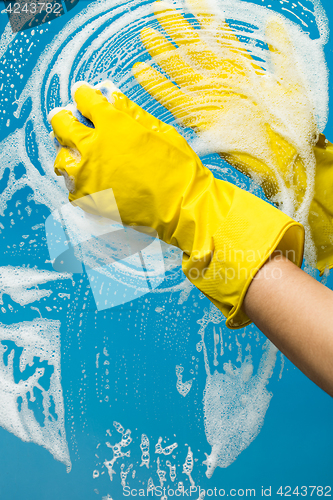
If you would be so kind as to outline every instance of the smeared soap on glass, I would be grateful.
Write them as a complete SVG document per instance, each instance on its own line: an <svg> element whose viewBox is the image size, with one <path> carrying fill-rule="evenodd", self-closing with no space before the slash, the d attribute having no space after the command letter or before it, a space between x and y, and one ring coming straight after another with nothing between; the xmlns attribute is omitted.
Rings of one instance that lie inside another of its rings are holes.
<svg viewBox="0 0 333 500"><path fill-rule="evenodd" d="M84 80L95 86L107 79L114 81L121 91L160 119L174 125L202 153L239 150L251 154L260 154L276 170L265 143L260 142L252 133L262 131L264 120L255 113L250 139L245 135L234 137L230 132L230 123L246 121L244 117L252 117L253 105L243 106L243 112L229 117L231 122L224 123L217 120L214 128L201 135L201 141L195 142L193 130L182 128L168 111L148 95L133 79L132 68L136 61L150 61L150 57L143 47L139 32L146 27L160 29L150 6L134 1L123 4L106 0L92 3L71 19L40 55L28 80L23 80L28 59L25 50L28 34L13 34L6 28L0 42L1 69L8 77L0 86L8 101L0 101L1 123L11 133L1 141L0 156L0 177L4 179L9 171L4 190L0 195L0 215L5 215L8 204L19 190L29 187L34 201L47 207L52 211L67 203L67 191L64 180L55 176L53 170L55 151L49 137L50 127L47 121L47 113L56 106L66 106L71 100L70 89L77 80ZM291 1L275 2L272 9L268 1L261 6L242 0L219 0L212 11L222 19L226 20L263 71L252 73L253 81L260 82L260 89L272 90L269 100L254 84L251 96L245 93L269 119L273 116L276 121L276 131L290 142L305 160L308 191L299 205L292 190L287 188L283 179L279 179L280 190L276 198L283 210L302 221L306 218L313 182L313 159L311 148L318 132L324 129L327 119L327 70L323 50L328 37L327 19L319 1L313 0L313 11ZM206 436L212 450L206 461L208 477L212 475L215 467L228 465L249 445L260 431L271 396L266 387L271 375L275 361L275 349L269 345L264 352L260 371L253 375L249 359L236 369L228 363L228 349L223 349L221 333L221 355L223 354L223 371L211 373L208 364L204 404ZM59 394L56 402L57 424L52 420L42 432L26 408L29 395L25 389L14 387L9 367L2 363L2 375L8 386L2 385L11 404L1 414L1 426L23 439L30 440L47 447L55 457L70 466L66 438L62 428L64 415L60 378L60 362L56 355L53 390ZM275 93L277 79L273 77L270 56L266 43L271 37L270 29L265 33L269 19L276 18L276 12L281 26L285 26L294 46L295 67L305 90L304 101L282 104L281 94ZM180 268L181 253L164 245L164 254L168 269L176 272L168 276L166 286L155 292L182 291L180 302L188 300L192 287L183 279ZM10 339L32 355L36 352L40 335L36 330L36 325L19 324L11 328L1 328L2 340ZM21 280L23 274L8 268L8 272L2 269L6 288L14 298L15 287L27 287L31 280ZM44 324L42 319L41 329L48 327L46 333L55 350L60 353L59 339L53 342L51 338L60 329L58 324ZM149 438L142 440L142 465L149 465ZM251 424L242 429L244 439L240 440L236 430L247 414L252 416ZM22 400L23 416L18 410L12 394L19 389ZM221 50L214 40L214 25L206 42L212 43L218 55ZM21 163L27 172L17 179L14 170ZM43 30L36 30L30 41L37 45ZM293 121L296 106L300 106L302 120ZM30 298L19 290L18 300L30 303ZM41 373L37 372L35 378L29 380L31 391ZM215 167L214 173L226 172L222 163ZM237 183L242 182L228 173L225 178ZM240 395L240 401L230 406L226 403L234 401L235 395ZM40 276L41 283L57 277ZM173 6L183 13L183 6L175 2ZM107 464L112 478L112 458ZM8 102L14 103L14 112L9 111ZM22 426L22 417L28 422L28 429ZM7 276L9 272L15 282L11 284ZM208 321L218 325L223 318L212 321ZM50 402L50 394L44 394L45 400ZM224 127L224 135L220 134L219 127ZM42 296L36 290L34 298ZM73 227L73 234L79 231Z"/></svg>
<svg viewBox="0 0 333 500"><path fill-rule="evenodd" d="M60 321L41 319L28 322L23 322L9 326L0 324L0 425L7 430L26 442L32 442L44 447L58 460L66 464L68 471L72 469L66 437L65 427L63 394L61 385L60 366ZM31 405L35 400L37 391L41 394L43 401L43 422L41 423ZM15 372L16 368L14 361L15 356L19 356L19 374ZM46 377L49 377L49 382L45 383Z"/></svg>

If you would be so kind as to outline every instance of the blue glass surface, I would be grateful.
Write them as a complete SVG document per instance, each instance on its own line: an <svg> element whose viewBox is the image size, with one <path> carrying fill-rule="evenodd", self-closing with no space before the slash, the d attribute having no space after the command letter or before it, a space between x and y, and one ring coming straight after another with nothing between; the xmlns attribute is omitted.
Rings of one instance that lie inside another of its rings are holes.
<svg viewBox="0 0 333 500"><path fill-rule="evenodd" d="M149 478L159 486L158 466L167 473L164 486L175 490L180 480L188 492L191 484L183 468L190 446L194 459L192 477L197 487L214 491L212 498L220 498L214 489L225 491L225 495L239 498L246 489L254 489L256 497L263 496L262 489L271 488L271 498L281 498L278 492L281 485L285 493L298 487L322 486L327 497L333 494L329 487L333 486L333 458L332 399L310 381L286 359L278 354L273 373L267 382L267 391L272 394L261 431L228 468L217 468L210 479L206 478L205 453L211 454L204 427L203 396L207 378L203 350L198 351L200 321L210 309L210 302L197 289L166 291L162 282L159 292L146 294L128 303L98 311L86 271L69 277L32 283L29 288L53 292L23 305L15 299L15 294L4 291L1 318L3 327L42 320L59 321L61 365L57 380L63 395L65 431L61 443L68 445L71 467L70 473L63 462L55 459L50 450L34 442L25 442L7 429L0 428L0 499L63 500L106 498L120 500L127 495L121 484L120 470L129 471L124 483L130 488L146 492ZM46 239L45 222L51 214L49 204L34 200L32 187L22 182L22 186L9 199L1 221L1 265L54 272ZM21 71L23 77L4 72L0 75L3 80L1 135L2 147L6 147L6 139L25 127L25 147L40 180L48 175L43 164L35 118L31 113L31 97L26 99L18 116L13 116L13 99L19 96L35 68L39 56L69 22L90 5L100 3L80 1L62 16L38 28L38 42L31 44ZM211 374L230 361L239 367L237 342L242 346L244 356L249 342L255 373L265 352L265 338L253 325L240 332L228 331L222 318L207 324L205 335ZM33 410L40 428L45 427L44 400L55 366L37 356L21 372L19 362L23 348L11 338L1 337L2 346L6 347L1 366L8 368L12 358L15 385L28 379L38 369L45 369L39 381L42 388L34 388L35 399L28 397L28 407ZM42 126L50 131L46 116L51 107L68 104L60 99L56 76L46 85L57 55L73 35L67 34L41 79L44 85L40 86ZM234 172L214 154L201 158L217 175L250 189L254 186L246 177ZM137 91L133 81L122 80L123 72L128 72L136 57L126 60L125 51L117 50L117 68L112 77L131 98ZM114 457L114 446L129 428L133 440L121 450L131 456L121 456L115 463L111 482L106 463ZM96 35L91 35L78 51L71 70L71 79L78 80L87 74L87 67L79 67L80 60ZM107 64L97 55L90 69L90 83L97 84L108 76ZM142 91L140 104L160 118L172 122L172 116L151 100L147 103ZM222 334L225 354L217 357L218 365L214 366L214 331ZM150 468L142 464L142 434L149 438ZM171 454L155 453L155 446L161 436L161 447L178 444ZM328 66L333 69L333 46L330 39L324 49ZM25 179L26 166L20 161L15 167L15 180ZM170 274L168 283L175 286L183 281L178 268ZM9 167L0 180L0 195L4 193L9 184ZM140 22L133 23L133 50L139 43ZM322 0L328 19L333 19L332 0ZM56 422L59 417L51 398L48 418ZM170 479L168 461L177 466L177 477L174 482ZM10 62L15 56L15 42L2 57ZM328 138L333 137L333 119L331 113L325 132ZM177 389L177 369L179 382L192 381L192 385L181 386L187 394L183 396ZM0 31L4 31L8 18L3 11L0 15ZM34 41L30 29L16 35ZM333 288L333 273L327 278L327 286ZM233 417L232 410L225 417L226 426ZM282 3L272 0L273 9L278 9ZM114 37L112 41L122 48L121 33L119 41ZM113 53L110 47L109 68L113 63ZM192 499L198 500L199 492L193 490ZM115 24L118 18L116 14L109 17ZM18 277L13 272L12 287ZM138 51L137 60L142 60L142 52ZM156 489L153 496L162 497ZM320 496L321 489L311 495ZM258 188L255 193L264 197ZM19 413L22 401L18 398Z"/></svg>

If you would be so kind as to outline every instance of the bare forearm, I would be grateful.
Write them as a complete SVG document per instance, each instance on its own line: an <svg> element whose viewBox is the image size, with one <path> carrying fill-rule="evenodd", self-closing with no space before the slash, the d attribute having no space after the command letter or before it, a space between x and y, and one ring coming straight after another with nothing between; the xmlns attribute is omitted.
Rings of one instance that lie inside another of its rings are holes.
<svg viewBox="0 0 333 500"><path fill-rule="evenodd" d="M251 284L244 301L243 306L246 313L266 336L306 375L333 397L333 292L318 282L285 258L277 255L263 266Z"/></svg>

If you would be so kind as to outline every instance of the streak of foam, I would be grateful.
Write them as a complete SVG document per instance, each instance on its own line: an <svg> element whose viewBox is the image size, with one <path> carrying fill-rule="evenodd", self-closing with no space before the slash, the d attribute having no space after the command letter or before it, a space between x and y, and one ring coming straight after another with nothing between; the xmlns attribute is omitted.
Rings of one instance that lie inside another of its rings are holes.
<svg viewBox="0 0 333 500"><path fill-rule="evenodd" d="M208 356L204 337L206 329L209 323L218 324L218 318L213 305L209 311L205 311L205 316L198 322L201 326L199 333L201 337L201 346L203 350L207 377L203 400L206 438L212 448L210 455L206 455L206 459L203 463L207 466L206 476L210 479L216 467L227 467L236 460L240 453L247 448L259 433L263 425L266 412L269 406L272 395L267 389L267 385L272 375L278 350L272 343L267 340L263 347L264 353L261 358L257 372L253 374L253 366L250 353L243 360L239 359L240 367L234 366L231 361L223 363L223 370L220 374L216 369L212 375L210 370ZM241 344L237 341L238 347Z"/></svg>
<svg viewBox="0 0 333 500"><path fill-rule="evenodd" d="M192 473L194 464L193 456L193 452L192 452L190 447L188 447L188 452L186 457L185 462L183 465L183 473L187 475L189 479L191 486L191 487L195 487L195 483L192 477Z"/></svg>
<svg viewBox="0 0 333 500"><path fill-rule="evenodd" d="M241 452L246 449L257 436L263 426L265 415L270 403L272 393L268 392L266 387L273 372L278 350L268 341L266 345L266 350L261 360L257 374L253 375L253 366L249 359L244 360L240 368L233 367L230 362L224 365L224 373L215 372L207 376L204 398L205 429L207 440L212 448L211 453L204 462L207 466L206 476L210 478L217 466L225 468L235 461Z"/></svg>
<svg viewBox="0 0 333 500"><path fill-rule="evenodd" d="M161 119L177 125L162 107L156 113L156 104L138 85L134 85L131 70L133 63L147 57L139 38L140 28L156 23L148 6L142 6L139 1L122 3L99 0L89 5L70 21L41 54L30 77L16 100L17 106L14 116L25 122L0 143L0 178L4 176L5 168L10 170L7 186L0 195L0 215L4 215L9 201L23 188L30 187L34 201L47 207L52 211L67 203L67 192L63 180L54 176L53 165L55 154L49 136L50 129L46 117L51 107L67 105L71 99L70 89L75 80L86 80L94 86L107 78L113 79L121 89ZM275 362L276 349L268 343L255 376L250 356L245 357L239 369L226 362L221 373L210 371L204 337L204 331L208 323L220 324L222 317L212 309L203 320L201 331L202 337L197 350L203 350L207 377L204 399L205 427L207 439L213 450L206 461L209 478L217 466L226 467L253 441L260 431L271 396L266 387L271 376ZM0 425L25 441L32 441L45 447L58 459L71 466L64 431L64 412L60 379L60 346L56 333L59 329L59 322L47 322L43 319L30 323L23 323L10 327L0 326L1 340L11 340L24 349L20 363L23 369L34 354L55 367L49 391L42 389L46 418L45 428L40 427L28 405L28 391L32 397L33 387L38 387L39 371L29 378L26 385L15 384L13 376L13 354L9 354L7 366L0 358L1 395ZM327 121L328 100L327 71L323 49L328 37L327 19L319 0L313 0L314 16L319 32L319 38L311 40L301 26L282 17L296 47L298 65L305 76L309 105L313 110L319 130L323 130ZM243 0L221 0L214 7L219 16L253 24L255 30L248 34L248 44L253 55L261 59L264 69L269 69L265 39L264 28L272 10ZM46 291L30 290L30 286L56 279L56 274L49 276L40 271L33 276L15 268L2 269L3 293L9 293L13 299L23 304L41 298ZM164 245L166 269L170 271L165 287L157 292L181 290L179 303L186 301L192 287L182 277L180 268L181 252ZM23 43L18 34L13 34L8 23L0 41L0 55L10 58L22 49ZM121 450L130 444L130 432L116 426L122 437L121 442L109 446L113 451L113 459L104 461L111 480L114 473L113 466L116 460L130 454ZM26 146L31 133L30 123L35 136L36 143L33 155ZM53 421L49 411L51 392L55 403L58 419ZM299 139L304 131L297 127L292 129L294 143L299 150ZM14 170L22 162L27 172L16 180ZM202 151L206 153L213 151L211 136ZM286 210L292 213L288 193L284 193ZM282 135L289 133L288 124L282 121ZM311 158L308 162L308 176L310 180L313 173ZM31 99L31 109L24 120L25 108ZM18 396L22 398L21 411L17 407ZM12 44L12 56L9 49L12 41L18 41L17 47ZM116 278L120 280L129 278L124 270L124 275ZM222 331L220 341L221 355L223 352ZM2 92L10 91L3 82ZM12 287L8 275L14 279ZM2 356L6 349L1 345ZM244 35L241 28L237 34ZM286 1L285 6L292 4Z"/></svg>
<svg viewBox="0 0 333 500"><path fill-rule="evenodd" d="M24 322L8 326L0 324L0 424L3 428L12 433L24 441L34 443L44 447L58 460L64 463L69 472L71 465L64 424L64 405L60 372L60 336L59 332L60 322L41 319L30 322ZM5 356L8 349L6 342L14 342L16 347L21 348L19 366L20 374L24 373L28 366L32 367L37 356L41 361L46 361L53 369L48 390L42 385L41 379L44 374L44 368L38 368L25 380L23 378L16 382L14 363L15 350L11 350L5 363ZM43 409L44 425L39 424L33 410L29 408L29 403L35 400L34 391L41 390L43 401ZM55 406L55 414L51 409L52 400Z"/></svg>
<svg viewBox="0 0 333 500"><path fill-rule="evenodd" d="M147 435L143 434L142 433L140 447L142 453L141 456L141 462L140 467L145 466L148 470L149 468L150 457L149 450L149 439Z"/></svg>
<svg viewBox="0 0 333 500"><path fill-rule="evenodd" d="M178 393L184 397L187 396L187 395L191 389L193 381L193 379L189 380L190 381L183 382L183 373L184 369L181 365L177 365L176 367L176 371L177 381L176 386Z"/></svg>
<svg viewBox="0 0 333 500"><path fill-rule="evenodd" d="M8 266L4 267L0 267L0 304L4 304L2 298L4 293L10 295L11 299L22 306L39 300L50 295L53 290L43 289L39 289L38 285L57 280L69 279L72 276L68 274L57 273L44 270L33 269L24 267L17 267Z"/></svg>
<svg viewBox="0 0 333 500"><path fill-rule="evenodd" d="M130 450L126 451L127 452L122 451L122 448L129 446L132 441L131 430L127 429L126 431L120 423L114 422L113 424L116 430L120 433L122 437L120 441L112 446L109 442L106 442L107 447L112 449L113 453L113 456L111 460L104 460L104 466L106 467L111 481L113 480L113 475L116 473L113 467L117 460L124 457L130 457ZM128 472L121 470L123 472L122 481L126 479Z"/></svg>
<svg viewBox="0 0 333 500"><path fill-rule="evenodd" d="M157 444L155 446L155 453L157 454L170 455L178 446L178 444L177 443L173 443L173 444L163 448L161 444L162 442L162 437L159 437Z"/></svg>
<svg viewBox="0 0 333 500"><path fill-rule="evenodd" d="M170 461L166 461L166 466L169 467L169 476L172 482L174 482L176 478L176 465L171 463Z"/></svg>

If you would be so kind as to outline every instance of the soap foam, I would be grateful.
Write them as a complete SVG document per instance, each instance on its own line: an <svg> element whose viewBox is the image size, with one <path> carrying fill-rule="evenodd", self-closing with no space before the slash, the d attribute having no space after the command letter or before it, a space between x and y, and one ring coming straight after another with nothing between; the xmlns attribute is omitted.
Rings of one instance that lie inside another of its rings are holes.
<svg viewBox="0 0 333 500"><path fill-rule="evenodd" d="M4 82L1 88L18 105L13 117L21 120L20 126L0 143L0 177L4 176L5 168L10 170L7 186L0 195L0 215L5 215L8 203L16 193L28 186L32 191L32 199L52 211L67 203L68 194L63 179L55 176L53 170L55 151L49 136L48 111L55 106L66 106L71 99L70 90L75 81L84 80L95 86L107 78L113 80L119 88L150 111L156 114L156 103L133 82L131 70L134 63L146 56L139 37L139 30L148 25L157 26L149 6L141 6L139 0L124 4L106 1L95 1L70 20L40 56L30 77L19 94ZM204 399L205 431L213 452L207 459L207 475L211 476L216 466L226 467L251 443L260 430L271 396L266 387L274 367L276 352L272 345L267 344L258 372L253 376L251 359L247 357L237 369L225 361L222 373L210 372L203 335L202 340L207 377ZM273 116L277 124L277 131L291 142L305 162L309 188L302 207L296 207L294 195L278 175L280 192L276 199L287 213L305 222L310 199L313 180L313 157L310 150L314 135L325 128L328 110L327 71L323 49L328 37L327 19L319 1L313 0L314 15L310 13L319 30L319 38L311 39L303 29L303 23L293 23L280 13L278 17L286 26L295 47L295 62L304 86L306 99L302 104L302 122L290 120L294 104L280 99L266 101L255 91L251 98L256 99L268 119ZM49 392L42 391L45 403L44 412L48 415L52 393L58 417L57 422L48 420L44 431L39 425L27 405L29 391L38 386L39 372L29 379L27 387L14 383L12 374L13 364L13 353L8 356L8 366L0 362L2 401L0 416L0 425L25 441L32 441L45 447L58 459L71 466L64 431L64 411L60 379L59 323L42 320L0 328L2 340L12 339L17 345L24 348L20 363L23 370L27 359L31 360L35 354L55 367ZM245 43L267 74L272 70L265 45L267 20L272 17L272 10L240 0L222 0L214 8L218 16L250 23L258 29L245 33L248 39ZM230 122L222 123L217 119L215 129L204 135L194 146L204 154L218 150L232 151L235 147L257 156L259 148L262 160L272 163L267 145L241 136L236 139L229 134ZM30 285L57 279L37 271L34 276L10 267L2 269L3 291L22 304L42 298L46 291L30 289ZM180 291L179 303L186 301L193 287L183 278L180 270L181 252L163 244L166 265L170 273L166 280L166 286L154 291L158 293ZM12 58L21 56L24 40L12 33L8 22L0 41L0 50L7 71ZM27 123L31 122L36 138L39 162L44 174L39 171L27 150L26 141L30 133ZM157 114L160 119L174 125L188 138L192 135L181 129L164 108L158 108ZM205 324L222 322L221 314L213 307ZM26 167L26 174L17 180L13 170L21 163ZM251 108L244 106L244 115L230 118L240 123L246 115L251 118ZM253 124L253 131L261 132L263 126L261 120ZM112 459L104 463L113 479ZM21 413L17 407L17 399L22 396ZM114 448L114 454L120 452L125 456L129 453ZM284 8L290 7L292 2L284 1ZM225 133L221 136L219 126L224 126ZM223 347L221 334L221 354L226 357ZM235 28L236 34L243 36L244 32ZM9 275L15 280L12 286L9 280Z"/></svg>
<svg viewBox="0 0 333 500"><path fill-rule="evenodd" d="M32 268L7 266L5 267L0 267L0 304L3 304L3 294L8 294L13 301L23 306L42 299L44 297L48 297L53 291L49 289L39 289L38 285L52 281L70 279L71 275L64 273L58 273Z"/></svg>
<svg viewBox="0 0 333 500"><path fill-rule="evenodd" d="M23 322L9 326L0 323L0 426L17 436L23 441L35 443L45 448L58 460L65 463L69 472L71 464L66 438L64 416L64 404L61 383L60 358L60 322L43 319L37 319L31 322ZM53 368L48 391L38 381L44 374L44 369L38 368L26 380L22 379L16 384L14 377L14 349L8 356L7 364L3 361L7 348L4 342L13 341L17 347L22 348L19 365L19 369L22 374L28 366L33 366L35 357L47 362ZM34 401L34 389L38 389L42 392L44 425L40 425L36 418L33 410L29 409L28 404L29 400ZM55 406L56 419L50 409L52 399ZM20 409L18 401L20 397L21 402Z"/></svg>
<svg viewBox="0 0 333 500"><path fill-rule="evenodd" d="M246 449L257 436L262 428L264 420L272 395L266 388L272 375L278 350L268 339L263 347L264 351L255 375L251 356L249 352L244 358L240 357L239 341L235 341L238 348L238 367L229 361L223 364L223 371L211 373L205 341L205 331L210 323L217 324L221 321L219 312L215 306L211 306L210 310L206 310L203 318L197 322L201 325L198 334L201 338L199 350L203 349L206 373L207 377L203 400L206 439L211 447L211 452L203 463L207 466L206 476L210 479L216 467L227 467L234 462L242 451Z"/></svg>

